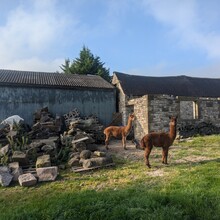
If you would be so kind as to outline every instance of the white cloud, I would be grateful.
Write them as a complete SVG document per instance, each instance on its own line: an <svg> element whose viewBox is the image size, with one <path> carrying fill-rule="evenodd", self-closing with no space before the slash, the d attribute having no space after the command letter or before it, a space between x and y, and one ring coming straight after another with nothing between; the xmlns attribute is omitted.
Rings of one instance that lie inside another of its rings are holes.
<svg viewBox="0 0 220 220"><path fill-rule="evenodd" d="M56 1L51 0L41 1L34 0L30 8L26 8L23 6L19 6L9 13L7 20L4 26L0 26L0 68L11 68L27 70L43 70L54 71L59 70L59 66L55 67L58 59L53 60L53 55L48 51L56 49L53 48L62 43L62 39L69 23L67 16L59 14L55 8Z"/></svg>
<svg viewBox="0 0 220 220"><path fill-rule="evenodd" d="M32 58L20 59L19 59L4 65L4 66L1 67L4 69L8 69L21 70L34 71L53 72L57 72L55 71L61 72L61 71L60 67L63 62L64 64L64 59L59 59L47 60L43 60L37 57L30 57Z"/></svg>
<svg viewBox="0 0 220 220"><path fill-rule="evenodd" d="M183 1L175 0L143 0L142 2L145 8L146 12L154 17L158 21L162 23L168 27L171 34L175 35L176 38L179 39L179 45L183 47L201 49L206 53L208 57L213 58L220 58L220 34L211 28L217 24L218 24L219 16L214 17L212 14L217 14L215 11L219 9L213 4L213 7L207 7L207 4L211 4L211 1L187 0ZM205 13L203 13L205 8L208 8ZM209 17L213 17L212 18L209 23Z"/></svg>

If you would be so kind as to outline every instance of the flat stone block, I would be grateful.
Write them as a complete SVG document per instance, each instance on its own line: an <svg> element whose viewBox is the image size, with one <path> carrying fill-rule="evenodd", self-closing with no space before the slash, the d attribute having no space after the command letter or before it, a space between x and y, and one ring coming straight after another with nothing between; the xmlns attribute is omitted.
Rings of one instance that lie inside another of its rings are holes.
<svg viewBox="0 0 220 220"><path fill-rule="evenodd" d="M45 167L50 167L51 165L50 155L43 155L39 157L38 156L36 163L36 168Z"/></svg>
<svg viewBox="0 0 220 220"><path fill-rule="evenodd" d="M23 174L18 177L19 184L22 186L23 186L27 187L36 185L37 181L37 180L33 174L29 173L25 174Z"/></svg>
<svg viewBox="0 0 220 220"><path fill-rule="evenodd" d="M56 166L52 166L54 167L49 167L37 168L36 170L39 182L48 181L54 181L56 178L58 174L58 167Z"/></svg>

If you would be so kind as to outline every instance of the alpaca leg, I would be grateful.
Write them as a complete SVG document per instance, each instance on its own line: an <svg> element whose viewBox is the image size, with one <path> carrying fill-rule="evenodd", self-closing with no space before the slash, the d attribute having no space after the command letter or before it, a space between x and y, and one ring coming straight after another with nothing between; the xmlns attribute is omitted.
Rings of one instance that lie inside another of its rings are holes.
<svg viewBox="0 0 220 220"><path fill-rule="evenodd" d="M109 142L110 136L106 135L105 144L106 149L108 150L109 149L108 144L109 146Z"/></svg>
<svg viewBox="0 0 220 220"><path fill-rule="evenodd" d="M166 151L165 160L165 164L168 164L168 162L167 162L169 147Z"/></svg>
<svg viewBox="0 0 220 220"><path fill-rule="evenodd" d="M168 150L168 148L163 148L162 157L162 163L167 164Z"/></svg>
<svg viewBox="0 0 220 220"><path fill-rule="evenodd" d="M122 137L122 143L124 150L127 150L126 145L126 137Z"/></svg>
<svg viewBox="0 0 220 220"><path fill-rule="evenodd" d="M151 168L149 161L149 156L151 152L152 148L152 146L147 146L145 150L145 162L147 167L148 165L148 168Z"/></svg>

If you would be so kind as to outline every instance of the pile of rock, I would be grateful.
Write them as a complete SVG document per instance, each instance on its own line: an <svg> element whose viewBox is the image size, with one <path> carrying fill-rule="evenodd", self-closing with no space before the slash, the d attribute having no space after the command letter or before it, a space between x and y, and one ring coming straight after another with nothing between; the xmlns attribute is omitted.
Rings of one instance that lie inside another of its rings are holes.
<svg viewBox="0 0 220 220"><path fill-rule="evenodd" d="M47 107L35 111L33 120L34 126L27 128L20 125L14 130L10 130L7 126L1 130L4 135L5 139L2 143L3 147L0 147L0 184L4 186L8 185L13 181L18 181L21 186L29 186L34 185L39 181L51 181L55 180L58 174L58 167L63 169L67 166L76 169L88 169L105 166L113 163L112 158L106 155L106 153L98 151L99 143L104 141L103 126L99 122L97 117L93 115L84 118L80 117L79 111L75 109L63 116L67 130L63 131L65 127L62 118L58 116L54 117L52 116Z"/></svg>
<svg viewBox="0 0 220 220"><path fill-rule="evenodd" d="M34 124L31 129L31 130L28 134L29 138L34 139L44 139L55 136L59 135L59 134L61 131L62 126L62 122L61 117L57 115L55 118L54 118L50 112L49 113L48 107L46 107L36 111L34 114Z"/></svg>
<svg viewBox="0 0 220 220"><path fill-rule="evenodd" d="M58 157L58 153L60 149L60 142L59 137L55 136L56 137L51 137L47 139L38 139L32 140L32 141L28 146L26 152L27 158L29 159L28 163L33 165L37 159L39 157L46 154L50 155L51 160L53 164L56 164L57 162Z"/></svg>
<svg viewBox="0 0 220 220"><path fill-rule="evenodd" d="M74 170L82 168L87 169L85 168L90 168L100 166L104 166L108 164L113 163L112 158L109 156L104 152L102 152L98 151L98 145L96 144L94 139L88 134L86 133L77 128L72 129L72 128L67 132L63 134L65 135L61 135L61 141L63 145L69 148L68 165L69 167L74 168ZM70 127L72 127L72 124L70 124Z"/></svg>
<svg viewBox="0 0 220 220"><path fill-rule="evenodd" d="M84 171L89 168L91 169L99 167L103 167L107 165L113 165L113 160L111 156L106 154L105 152L99 151L95 151L93 152L89 150L83 150L80 152L72 153L68 162L68 166L72 168L73 168L73 170L77 172L80 171Z"/></svg>
<svg viewBox="0 0 220 220"><path fill-rule="evenodd" d="M50 157L50 155L44 155L42 156L37 158L36 167L36 169L29 169L31 168L26 169L22 166L21 166L19 162L12 162L10 163L6 166L0 166L0 184L3 186L8 186L13 182L18 182L22 186L33 186L37 184L37 182L52 181L53 181L57 178L58 172L58 167L56 166L51 166Z"/></svg>
<svg viewBox="0 0 220 220"><path fill-rule="evenodd" d="M91 137L95 140L96 143L103 143L105 138L103 133L104 127L99 121L97 117L94 115L87 116L83 118L81 117L79 111L76 109L73 110L67 114L63 115L63 116L65 120L66 127L68 128L64 135L70 135L74 134L75 131L76 133L76 129L78 129L85 132Z"/></svg>
<svg viewBox="0 0 220 220"><path fill-rule="evenodd" d="M180 127L179 130L179 137L182 138L186 138L195 136L199 135L204 136L204 135L219 134L220 132L220 127L218 127L214 125L210 122L200 122L198 123L185 125Z"/></svg>
<svg viewBox="0 0 220 220"><path fill-rule="evenodd" d="M74 108L73 110L68 113L67 113L63 115L65 122L66 127L68 127L70 124L70 122L79 120L80 118L80 114L77 108Z"/></svg>

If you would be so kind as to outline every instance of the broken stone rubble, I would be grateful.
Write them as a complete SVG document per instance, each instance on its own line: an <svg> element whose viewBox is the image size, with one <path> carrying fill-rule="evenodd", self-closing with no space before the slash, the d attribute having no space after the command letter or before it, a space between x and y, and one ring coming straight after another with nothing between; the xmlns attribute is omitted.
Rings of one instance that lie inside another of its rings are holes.
<svg viewBox="0 0 220 220"><path fill-rule="evenodd" d="M53 181L57 178L58 172L58 167L56 166L51 167L51 166L36 168L36 172L32 173L28 171L28 173L23 173L23 171L18 162L9 163L9 165L7 166L0 166L0 182L2 186L9 186L12 181L18 181L21 186L33 186L37 184L37 182L49 181ZM45 162L45 158L43 158L43 166L50 165L50 161L48 161L49 157L47 157ZM39 165L39 161L42 159L42 155L39 159L38 157L38 163ZM40 166L42 165L41 163Z"/></svg>
<svg viewBox="0 0 220 220"><path fill-rule="evenodd" d="M36 185L37 181L36 177L32 174L30 173L26 173L28 174L23 174L18 177L19 184L22 186L28 187Z"/></svg>
<svg viewBox="0 0 220 220"><path fill-rule="evenodd" d="M18 162L12 162L11 164L10 162L8 166L11 172L11 174L13 177L13 179L11 179L15 182L18 181L18 177L23 174L23 171L21 167L20 167Z"/></svg>
<svg viewBox="0 0 220 220"><path fill-rule="evenodd" d="M36 168L49 167L51 166L50 155L46 154L44 155L43 155L37 158L36 164Z"/></svg>
<svg viewBox="0 0 220 220"><path fill-rule="evenodd" d="M214 125L210 122L198 122L200 123L191 124L187 124L183 126L180 126L179 129L178 134L179 132L179 138L187 138L199 135L204 136L204 135L219 134L220 132L220 127L218 127Z"/></svg>
<svg viewBox="0 0 220 220"><path fill-rule="evenodd" d="M43 181L51 181L55 180L58 174L58 165L60 168L63 164L67 164L70 167L83 167L83 160L102 155L104 157L104 153L100 153L100 155L95 155L93 152L97 150L97 144L103 137L103 126L99 123L97 118L93 116L82 119L77 111L75 113L67 114L65 120L66 125L68 125L67 130L62 133L62 122L61 117L57 116L54 119L47 107L34 112L34 124L30 129L26 129L26 127L19 127L19 130L11 131L8 130L8 134L10 138L11 142L0 149L0 160L5 154L9 157L8 162L10 162L9 166L9 172L6 173L10 175L13 181L19 181L20 185L27 186L36 184L39 180L37 169L44 168L48 174L46 175L50 179L46 179ZM80 154L85 150L89 156L84 156L84 158L80 158ZM31 175L26 175L22 178L21 176L28 173L33 175L37 181L34 180ZM101 134L98 139L93 139L97 137L97 133ZM28 176L31 183L24 183L28 181ZM57 175L56 172L53 170L57 170ZM19 138L19 142L15 142L18 140ZM51 167L57 167L55 168L49 168Z"/></svg>
<svg viewBox="0 0 220 220"><path fill-rule="evenodd" d="M56 166L52 166L54 167L45 167L37 168L36 170L38 178L39 183L40 182L49 181L55 181L56 177L57 179L58 171L58 167Z"/></svg>
<svg viewBox="0 0 220 220"><path fill-rule="evenodd" d="M13 177L10 173L10 171L8 167L7 166L3 166L1 167L0 168L0 184L3 186L9 186L9 185L11 182L13 178Z"/></svg>

